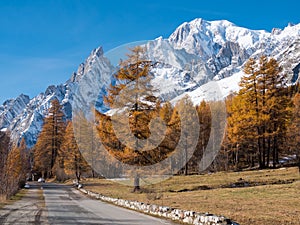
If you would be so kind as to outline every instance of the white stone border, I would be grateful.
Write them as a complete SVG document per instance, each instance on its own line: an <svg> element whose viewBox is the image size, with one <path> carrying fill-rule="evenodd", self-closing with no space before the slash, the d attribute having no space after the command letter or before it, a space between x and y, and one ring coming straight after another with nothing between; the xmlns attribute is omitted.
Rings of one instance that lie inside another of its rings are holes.
<svg viewBox="0 0 300 225"><path fill-rule="evenodd" d="M142 202L125 200L124 199L112 198L101 194L86 190L83 188L78 188L78 190L87 195L93 198L98 199L102 201L111 203L115 205L130 209L147 214L166 218L188 224L199 225L240 225L223 216L218 216L211 214L207 214L191 211L176 209L165 206L154 205L148 204Z"/></svg>

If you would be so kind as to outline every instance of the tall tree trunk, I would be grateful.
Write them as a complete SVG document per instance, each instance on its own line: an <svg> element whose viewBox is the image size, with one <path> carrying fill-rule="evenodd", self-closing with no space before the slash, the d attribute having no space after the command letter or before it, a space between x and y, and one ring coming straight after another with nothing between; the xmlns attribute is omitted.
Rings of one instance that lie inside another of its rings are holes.
<svg viewBox="0 0 300 225"><path fill-rule="evenodd" d="M277 160L278 162L276 155L277 155L276 150L277 152L277 144L276 135L274 135L273 140L273 168L276 168Z"/></svg>
<svg viewBox="0 0 300 225"><path fill-rule="evenodd" d="M266 133L265 129L265 125L263 128L262 139L262 160L263 168L267 167L266 166L266 142L265 131Z"/></svg>
<svg viewBox="0 0 300 225"><path fill-rule="evenodd" d="M134 177L134 187L133 192L136 192L140 190L140 179L139 174L136 174Z"/></svg>
<svg viewBox="0 0 300 225"><path fill-rule="evenodd" d="M238 170L239 158L239 144L237 144L237 149L235 155L235 169Z"/></svg>
<svg viewBox="0 0 300 225"><path fill-rule="evenodd" d="M261 146L260 137L258 137L257 142L258 147L257 145L258 151L258 158L259 168L262 169L263 167L262 157L262 153ZM258 129L259 131L259 128Z"/></svg>
<svg viewBox="0 0 300 225"><path fill-rule="evenodd" d="M185 146L185 162L184 175L188 175L188 167L187 152L187 136L185 140L186 141Z"/></svg>
<svg viewBox="0 0 300 225"><path fill-rule="evenodd" d="M300 156L299 152L296 156L297 164L299 172L300 175Z"/></svg>
<svg viewBox="0 0 300 225"><path fill-rule="evenodd" d="M270 150L271 146L271 137L268 137L268 141L267 152L267 167L271 166L270 165L270 154L271 148Z"/></svg>

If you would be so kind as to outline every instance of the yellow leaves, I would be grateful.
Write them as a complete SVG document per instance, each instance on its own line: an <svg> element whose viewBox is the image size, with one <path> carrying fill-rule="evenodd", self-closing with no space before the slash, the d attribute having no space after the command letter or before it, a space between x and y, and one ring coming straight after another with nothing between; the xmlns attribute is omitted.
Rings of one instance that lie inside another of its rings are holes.
<svg viewBox="0 0 300 225"><path fill-rule="evenodd" d="M88 170L88 165L81 153L77 144L73 129L73 125L71 121L69 121L66 128L65 134L63 139L63 143L61 147L59 153L60 151L59 158L63 158L64 166L68 172L77 174L77 175L84 171ZM82 134L89 134L85 132L87 131L82 131ZM87 149L82 149L83 152ZM81 121L82 123L85 121Z"/></svg>
<svg viewBox="0 0 300 225"><path fill-rule="evenodd" d="M160 117L167 125L171 119L171 117L173 113L173 108L170 102L166 102L166 104L165 102L161 108L160 107L159 114Z"/></svg>
<svg viewBox="0 0 300 225"><path fill-rule="evenodd" d="M6 186L7 190L7 194L12 193L17 190L20 185L24 183L26 178L26 174L29 170L29 161L27 151L28 151L24 139L22 139L20 146L14 146L9 153L7 158L5 170L6 179L6 183L0 185Z"/></svg>
<svg viewBox="0 0 300 225"><path fill-rule="evenodd" d="M277 155L280 148L280 144L279 140L284 140L285 136L285 132L287 125L287 119L289 116L289 111L290 100L287 96L286 81L286 75L281 73L281 69L278 63L275 59L265 56L261 56L258 61L251 59L245 64L244 70L245 76L243 76L240 85L241 89L237 95L227 100L228 122L228 138L232 145L237 146L243 146L248 151L254 150L259 156L258 160L261 167L265 167L265 159L270 160L270 151L273 151L273 157ZM279 159L273 159L274 162Z"/></svg>
<svg viewBox="0 0 300 225"><path fill-rule="evenodd" d="M295 95L293 99L293 107L290 109L292 113L290 122L289 120L289 125L287 133L288 133L288 138L287 140L289 144L289 148L295 155L295 153L300 156L300 152L299 148L300 142L300 100L300 95L299 93L295 94Z"/></svg>
<svg viewBox="0 0 300 225"><path fill-rule="evenodd" d="M14 178L18 177L19 173L20 175L22 171L22 164L25 157L24 156L18 148L13 148L10 152L7 161L7 165L9 175L13 178Z"/></svg>
<svg viewBox="0 0 300 225"><path fill-rule="evenodd" d="M51 103L51 107L50 107L48 115L44 120L44 124L41 132L34 147L34 169L40 172L45 173L47 172L50 177L54 174L52 170L55 164L56 158L62 142L65 128L65 123L63 119L64 115L62 111L62 107L57 99L54 99Z"/></svg>
<svg viewBox="0 0 300 225"><path fill-rule="evenodd" d="M116 81L116 85L111 85L107 92L109 93L105 96L104 101L109 107L121 108L126 106L129 107L133 107L133 105L137 103L141 105L142 101L145 105L145 99L149 96L153 96L152 92L152 88L150 84L151 75L149 72L152 62L145 59L145 49L139 46L129 50L132 51L127 55L128 59L120 63L120 69L114 74Z"/></svg>

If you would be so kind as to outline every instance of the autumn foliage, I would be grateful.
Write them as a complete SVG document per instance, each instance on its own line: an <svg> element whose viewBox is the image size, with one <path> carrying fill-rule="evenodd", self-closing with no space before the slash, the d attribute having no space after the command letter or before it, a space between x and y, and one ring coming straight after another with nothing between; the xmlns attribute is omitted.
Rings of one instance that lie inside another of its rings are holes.
<svg viewBox="0 0 300 225"><path fill-rule="evenodd" d="M24 186L26 180L26 176L30 169L28 150L26 146L24 138L19 145L13 145L10 143L9 132L0 132L0 155L1 159L0 166L0 199L6 199L15 194L18 190Z"/></svg>
<svg viewBox="0 0 300 225"><path fill-rule="evenodd" d="M219 102L209 102L203 101L194 105L188 95L174 105L159 98L156 91L151 82L153 75L150 70L157 64L145 58L145 49L138 47L131 50L127 60L121 62L119 70L114 74L116 83L110 86L104 99L105 103L112 111L105 113L94 110L94 119L87 119L82 111L74 114L75 121L64 121L64 116L58 101L54 99L48 115L45 119L42 131L34 148L34 169L47 177L58 176L58 171L62 171L66 177L74 177L79 180L84 173L94 177L97 172L100 176L102 171L107 177L115 177L122 174L122 166L118 167L112 163L114 159L125 164L142 167L159 163L170 157L174 152L180 141L184 140L181 147L185 150L179 157L173 158L168 169L173 173L176 166L180 164L182 169L175 173L188 175L203 172L200 165L205 151L207 155L212 150L208 143L215 138L223 138L221 150L218 155L207 169L212 171L232 169L278 167L280 158L288 154L299 154L297 146L299 146L299 102L298 86L288 86L288 80L275 59L262 56L258 59L251 59L245 64L243 76L240 83L240 89L238 93L233 93L226 98L226 108ZM200 126L197 136L185 136L183 124L187 121L191 124L196 123ZM226 109L227 120L216 124L211 117L219 117ZM181 115L179 110L183 111L193 106L197 114L197 120L193 119L189 111ZM196 144L191 157L187 159L188 148L193 142L195 138ZM226 121L226 128L225 133L221 135L223 125ZM141 174L135 171L136 180ZM152 123L157 119L161 123ZM16 158L20 154L15 152Z"/></svg>

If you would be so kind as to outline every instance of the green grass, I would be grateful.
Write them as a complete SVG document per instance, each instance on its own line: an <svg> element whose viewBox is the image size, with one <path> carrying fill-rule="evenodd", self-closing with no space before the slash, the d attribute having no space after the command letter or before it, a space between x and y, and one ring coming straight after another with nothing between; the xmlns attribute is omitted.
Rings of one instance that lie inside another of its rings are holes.
<svg viewBox="0 0 300 225"><path fill-rule="evenodd" d="M223 215L243 225L263 225L286 224L298 225L300 220L300 176L297 168L286 168L288 169L265 170L238 172L223 172L203 175L185 176L175 176L161 183L142 187L141 193L131 193L133 187L103 179L89 179L85 181L86 185L85 188L108 196L151 203L200 212L207 212L215 214ZM235 188L226 188L241 181L249 183L251 187Z"/></svg>

